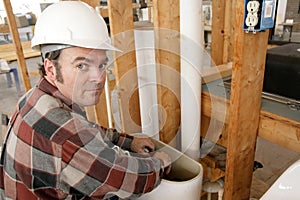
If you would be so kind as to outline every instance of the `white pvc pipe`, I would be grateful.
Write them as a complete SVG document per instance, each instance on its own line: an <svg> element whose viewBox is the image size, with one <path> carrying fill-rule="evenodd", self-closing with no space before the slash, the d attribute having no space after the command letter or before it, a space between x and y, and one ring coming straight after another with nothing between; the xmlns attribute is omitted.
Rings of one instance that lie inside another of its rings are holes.
<svg viewBox="0 0 300 200"><path fill-rule="evenodd" d="M195 160L199 159L200 155L200 137L201 95L201 68L203 49L203 39L202 16L202 0L192 0L188 1L180 0L180 25L181 41L180 45L181 51L181 151Z"/></svg>
<svg viewBox="0 0 300 200"><path fill-rule="evenodd" d="M109 79L108 80L108 75L106 75L105 90L106 105L107 109L108 125L109 128L113 128L112 112L111 105L110 92L108 83Z"/></svg>
<svg viewBox="0 0 300 200"><path fill-rule="evenodd" d="M143 28L134 30L135 39L137 67L138 79L139 92L140 108L142 129L142 133L146 135L155 139L159 140L159 130L158 109L157 96L156 73L155 57L154 42L154 33L153 29L141 29Z"/></svg>

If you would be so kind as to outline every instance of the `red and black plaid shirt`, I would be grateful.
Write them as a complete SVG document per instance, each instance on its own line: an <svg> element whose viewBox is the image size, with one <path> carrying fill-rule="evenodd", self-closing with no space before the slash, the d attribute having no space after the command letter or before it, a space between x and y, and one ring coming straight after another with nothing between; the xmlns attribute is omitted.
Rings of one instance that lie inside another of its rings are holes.
<svg viewBox="0 0 300 200"><path fill-rule="evenodd" d="M24 200L47 199L94 199L107 199L113 196L118 196L123 199L133 199L152 190L159 184L162 173L162 168L160 160L150 157L145 157L135 154L128 156L112 147L116 145L128 150L132 141L132 137L125 134L121 134L116 131L109 131L88 121L79 106L72 104L52 85L46 79L41 79L37 87L33 88L21 98L10 121L10 125L6 140L1 157L0 172L0 199L20 199Z"/></svg>

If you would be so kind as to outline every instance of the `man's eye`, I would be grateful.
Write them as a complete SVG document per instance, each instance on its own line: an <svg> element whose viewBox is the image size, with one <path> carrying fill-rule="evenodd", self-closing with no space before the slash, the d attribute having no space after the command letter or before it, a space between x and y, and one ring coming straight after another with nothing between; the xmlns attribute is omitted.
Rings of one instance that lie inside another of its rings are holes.
<svg viewBox="0 0 300 200"><path fill-rule="evenodd" d="M77 68L81 70L86 70L88 66L85 64L80 64L76 66L78 67Z"/></svg>
<svg viewBox="0 0 300 200"><path fill-rule="evenodd" d="M100 64L99 67L99 69L103 69L106 68L107 64L105 62L104 64Z"/></svg>

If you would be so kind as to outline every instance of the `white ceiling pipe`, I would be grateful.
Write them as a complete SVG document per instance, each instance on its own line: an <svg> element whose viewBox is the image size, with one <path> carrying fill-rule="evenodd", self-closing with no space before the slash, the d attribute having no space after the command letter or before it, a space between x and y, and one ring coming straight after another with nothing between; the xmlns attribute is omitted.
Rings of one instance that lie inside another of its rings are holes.
<svg viewBox="0 0 300 200"><path fill-rule="evenodd" d="M201 69L203 50L202 4L202 0L192 0L188 1L180 0L180 25L181 41L180 45L181 51L181 151L192 158L198 160L200 156L200 126L201 118L200 120L201 112Z"/></svg>

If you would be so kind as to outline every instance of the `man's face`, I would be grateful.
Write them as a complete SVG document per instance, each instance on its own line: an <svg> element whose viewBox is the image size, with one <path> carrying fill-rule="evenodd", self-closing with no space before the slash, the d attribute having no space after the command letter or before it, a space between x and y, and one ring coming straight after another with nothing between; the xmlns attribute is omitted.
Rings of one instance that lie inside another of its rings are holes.
<svg viewBox="0 0 300 200"><path fill-rule="evenodd" d="M97 104L104 86L106 78L106 70L107 58L105 50L95 50L77 47L71 47L61 51L61 54L58 60L58 63L61 67L60 71L62 76L63 82L55 80L55 84L59 90L63 95L71 100L75 103L81 106L88 106Z"/></svg>

